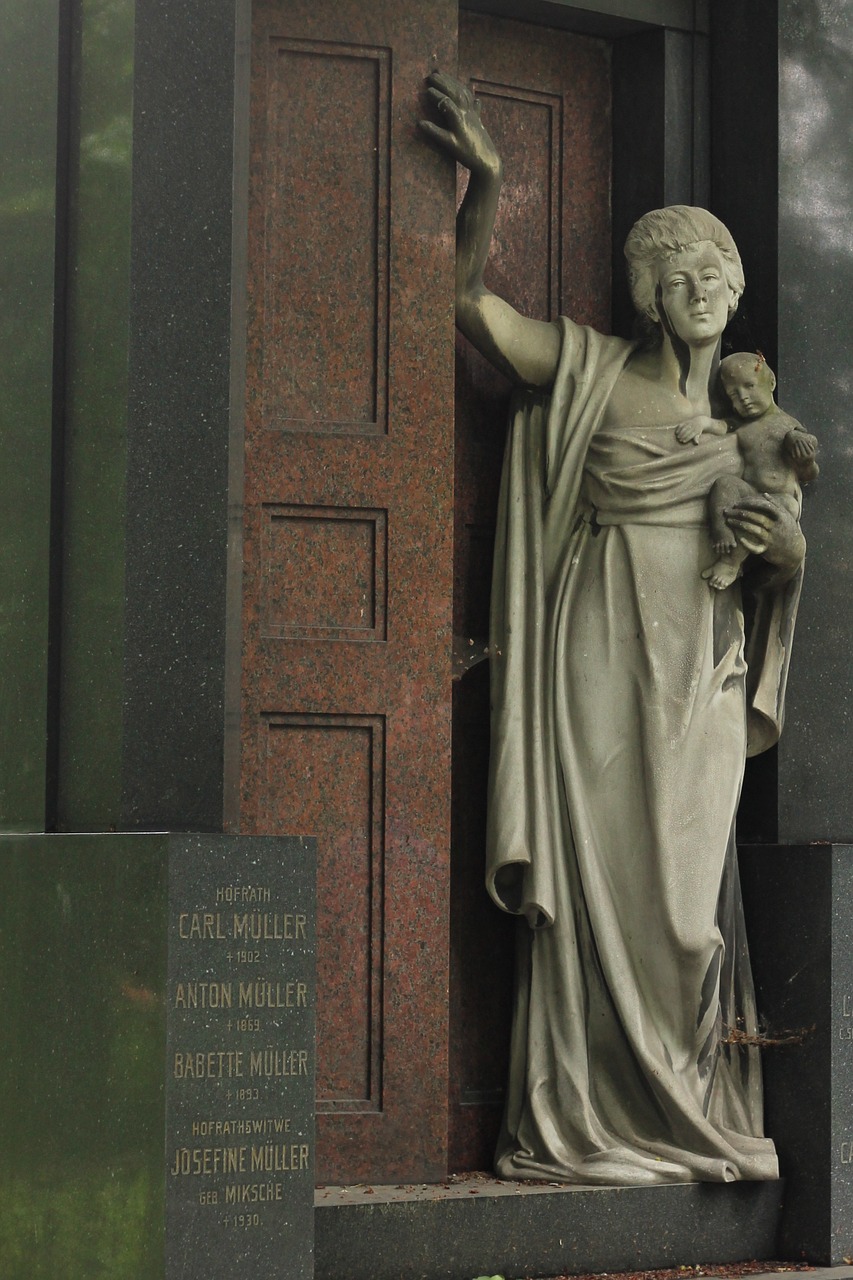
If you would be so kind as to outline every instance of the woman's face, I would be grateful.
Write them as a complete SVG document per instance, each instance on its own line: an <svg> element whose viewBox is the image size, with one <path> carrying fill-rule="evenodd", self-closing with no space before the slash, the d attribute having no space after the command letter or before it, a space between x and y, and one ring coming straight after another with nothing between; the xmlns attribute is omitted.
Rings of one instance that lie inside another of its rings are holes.
<svg viewBox="0 0 853 1280"><path fill-rule="evenodd" d="M736 295L726 282L723 260L716 246L710 240L682 250L660 263L658 308L663 308L665 315L660 317L665 328L669 327L689 346L701 346L716 342L726 325L730 308L736 301Z"/></svg>

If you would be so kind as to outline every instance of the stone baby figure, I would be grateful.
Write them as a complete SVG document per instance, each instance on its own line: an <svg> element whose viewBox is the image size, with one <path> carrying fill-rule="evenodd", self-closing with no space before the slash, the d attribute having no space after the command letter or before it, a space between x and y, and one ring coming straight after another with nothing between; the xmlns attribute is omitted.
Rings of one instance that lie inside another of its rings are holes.
<svg viewBox="0 0 853 1280"><path fill-rule="evenodd" d="M751 353L737 353L727 357L720 363L720 381L737 417L728 420L699 416L679 425L675 434L681 443L698 442L702 434L724 435L735 429L743 464L743 479L726 475L715 482L709 496L709 515L712 543L719 559L702 573L714 589L722 591L735 581L749 552L739 544L726 519L726 510L739 500L757 493L773 497L795 518L799 518L801 502L800 485L814 480L820 471L815 460L818 441L800 423L779 409L774 400L775 376L762 356Z"/></svg>

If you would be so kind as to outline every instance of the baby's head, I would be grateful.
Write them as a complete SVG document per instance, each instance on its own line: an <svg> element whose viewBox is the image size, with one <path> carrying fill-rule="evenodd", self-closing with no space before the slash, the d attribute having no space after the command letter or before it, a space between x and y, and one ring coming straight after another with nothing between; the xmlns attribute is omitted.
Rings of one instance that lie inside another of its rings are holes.
<svg viewBox="0 0 853 1280"><path fill-rule="evenodd" d="M725 358L720 365L720 376L723 387L737 415L744 420L759 418L774 404L773 393L776 383L775 376L761 354L745 353L736 353Z"/></svg>

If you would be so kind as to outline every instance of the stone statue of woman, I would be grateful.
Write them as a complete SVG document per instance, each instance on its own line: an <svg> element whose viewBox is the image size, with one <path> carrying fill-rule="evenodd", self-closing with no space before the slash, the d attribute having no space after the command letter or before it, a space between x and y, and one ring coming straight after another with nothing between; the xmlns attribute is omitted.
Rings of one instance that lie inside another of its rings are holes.
<svg viewBox="0 0 853 1280"><path fill-rule="evenodd" d="M550 324L523 317L482 283L501 182L501 163L468 88L436 72L427 90L441 123L424 122L426 133L471 172L457 225L457 324L475 346L526 390L516 398L503 471L491 612L492 692L488 884L498 905L527 919L520 938L508 1098L495 1164L500 1177L608 1185L774 1178L779 1175L773 1142L763 1136L760 1070L756 1051L731 1032L755 1032L754 1000L743 926L733 831L746 754L764 750L777 739L805 544L794 514L764 494L741 500L729 512L729 523L751 558L744 580L717 592L701 575L715 560L706 522L706 498L716 479L742 470L736 437L712 436L687 447L676 438L677 424L719 411L716 387L721 335L744 287L740 258L728 230L706 210L677 206L649 213L634 226L626 245L630 286L645 338L637 343L605 336L565 319ZM742 598L748 593L752 621L746 646Z"/></svg>

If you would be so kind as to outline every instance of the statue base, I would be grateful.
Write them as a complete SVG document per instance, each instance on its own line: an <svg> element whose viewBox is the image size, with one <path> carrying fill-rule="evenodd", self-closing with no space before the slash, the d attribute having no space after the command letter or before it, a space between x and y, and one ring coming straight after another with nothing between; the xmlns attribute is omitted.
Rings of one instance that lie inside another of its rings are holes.
<svg viewBox="0 0 853 1280"><path fill-rule="evenodd" d="M482 1175L462 1175L445 1184L401 1187L321 1187L315 1194L316 1280L456 1280L464 1274L545 1277L575 1272L613 1272L758 1258L836 1265L853 1256L853 903L853 845L815 844L808 846L745 846L740 853L741 878L763 1046L766 1132L776 1141L783 1177L781 1181L626 1188L582 1188L500 1182Z"/></svg>
<svg viewBox="0 0 853 1280"><path fill-rule="evenodd" d="M696 1183L636 1188L561 1187L503 1182L477 1175L461 1175L454 1183L436 1185L317 1188L315 1203L315 1280L458 1280L462 1276L551 1277L568 1273L632 1271L672 1267L695 1262L733 1262L754 1258L775 1258L785 1190L785 1182Z"/></svg>

